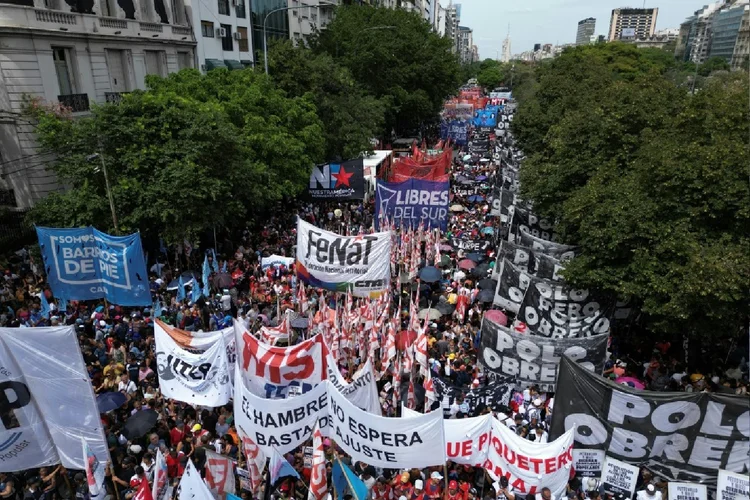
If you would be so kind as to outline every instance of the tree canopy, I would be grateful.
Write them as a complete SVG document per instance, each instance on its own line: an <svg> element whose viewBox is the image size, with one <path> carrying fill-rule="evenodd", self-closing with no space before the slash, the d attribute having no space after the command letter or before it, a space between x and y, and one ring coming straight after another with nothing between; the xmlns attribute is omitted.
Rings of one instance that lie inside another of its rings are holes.
<svg viewBox="0 0 750 500"><path fill-rule="evenodd" d="M337 8L335 17L320 34L310 42L313 51L318 54L327 53L335 62L348 69L355 80L371 95L381 100L386 105L385 116L385 130L402 136L417 132L427 122L435 121L445 99L454 92L462 82L460 66L456 55L451 52L452 41L433 32L430 25L418 15L401 9L375 8L367 6L342 6Z"/></svg>
<svg viewBox="0 0 750 500"><path fill-rule="evenodd" d="M556 59L537 67L535 89L521 104L512 124L519 146L529 155L521 167L522 194L534 202L536 212L554 218L565 241L579 246L582 254L566 266L565 278L575 286L598 289L637 299L646 315L646 326L653 331L702 335L709 333L736 334L747 319L750 276L750 191L747 180L750 161L747 140L750 129L748 117L748 78L742 74L713 74L694 95L669 76L677 63L659 51L638 49L621 44L604 44L571 49Z"/></svg>
<svg viewBox="0 0 750 500"><path fill-rule="evenodd" d="M148 236L161 236L169 244L187 237L193 241L203 231L213 227L242 221L251 211L300 192L308 180L310 166L324 159L324 136L323 127L310 97L286 97L266 76L250 71L213 71L204 76L195 70L186 70L166 78L148 77L149 91L137 91L123 97L122 102L94 107L90 116L72 119L38 110L38 137L43 148L59 156L52 169L70 189L62 194L52 194L33 208L29 218L37 224L67 227L92 224L101 229L113 231L103 175L98 171L102 158L108 171L121 232L143 231ZM92 153L99 153L101 157L91 160Z"/></svg>

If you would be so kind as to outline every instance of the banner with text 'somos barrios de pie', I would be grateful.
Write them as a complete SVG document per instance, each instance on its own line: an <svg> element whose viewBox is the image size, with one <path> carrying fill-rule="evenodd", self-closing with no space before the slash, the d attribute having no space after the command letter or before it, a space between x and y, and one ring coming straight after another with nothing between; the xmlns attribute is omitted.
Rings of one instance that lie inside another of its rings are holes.
<svg viewBox="0 0 750 500"><path fill-rule="evenodd" d="M104 298L114 304L128 306L140 306L152 304L145 261L139 233L123 236L112 236L99 231L92 227L82 228L53 228L37 227L36 229L45 270L51 288L55 296L63 296L69 300L90 300Z"/></svg>
<svg viewBox="0 0 750 500"><path fill-rule="evenodd" d="M344 236L321 229L298 218L297 229L297 242L296 269L298 277L304 282L314 287L339 292L351 291L354 296L375 298L387 290L390 282L390 260L391 236L389 232Z"/></svg>

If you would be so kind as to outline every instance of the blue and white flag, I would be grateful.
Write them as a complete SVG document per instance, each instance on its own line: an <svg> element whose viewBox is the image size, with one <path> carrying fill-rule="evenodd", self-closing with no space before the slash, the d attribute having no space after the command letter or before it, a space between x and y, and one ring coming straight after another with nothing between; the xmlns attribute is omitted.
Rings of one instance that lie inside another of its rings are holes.
<svg viewBox="0 0 750 500"><path fill-rule="evenodd" d="M104 298L113 304L128 306L144 306L152 304L145 261L139 233L126 236L112 236L99 231L92 227L67 229L36 227L45 271L54 296L64 295L68 300L92 300Z"/></svg>
<svg viewBox="0 0 750 500"><path fill-rule="evenodd" d="M346 494L351 494L354 500L367 500L367 487L364 482L351 471L351 470L337 458L333 461L332 468L332 480L336 489L339 498L344 498Z"/></svg>
<svg viewBox="0 0 750 500"><path fill-rule="evenodd" d="M153 312L152 316L155 320L156 319L162 316L163 312L163 309L159 299L157 298L153 306Z"/></svg>
<svg viewBox="0 0 750 500"><path fill-rule="evenodd" d="M285 477L292 476L300 479L299 475L292 465L280 454L274 446L270 459L269 468L271 475L271 484L275 485L278 479Z"/></svg>
<svg viewBox="0 0 750 500"><path fill-rule="evenodd" d="M181 303L186 297L185 284L181 274L178 279L177 300Z"/></svg>
<svg viewBox="0 0 750 500"><path fill-rule="evenodd" d="M212 268L215 273L218 273L219 271L218 263L215 250L211 248L212 258Z"/></svg>
<svg viewBox="0 0 750 500"><path fill-rule="evenodd" d="M40 315L46 319L49 319L51 311L51 309L48 301L44 292L44 290L42 290L41 297L41 306Z"/></svg>
<svg viewBox="0 0 750 500"><path fill-rule="evenodd" d="M202 295L201 288L199 285L198 281L195 277L192 281L191 300L192 303L196 303L201 296Z"/></svg>
<svg viewBox="0 0 750 500"><path fill-rule="evenodd" d="M204 257L202 272L203 290L203 294L206 298L210 297L209 281L210 273L210 269L208 261L208 257L207 253Z"/></svg>

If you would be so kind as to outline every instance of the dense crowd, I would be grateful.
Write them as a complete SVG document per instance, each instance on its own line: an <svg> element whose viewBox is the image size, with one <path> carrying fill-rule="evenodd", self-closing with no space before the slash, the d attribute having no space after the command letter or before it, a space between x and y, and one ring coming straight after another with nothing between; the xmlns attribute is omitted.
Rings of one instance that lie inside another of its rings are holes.
<svg viewBox="0 0 750 500"><path fill-rule="evenodd" d="M150 286L158 308L131 308L96 301L59 303L46 284L38 262L27 250L19 251L2 276L0 326L21 327L75 325L86 365L96 394L122 393L126 401L117 409L101 414L112 460L107 479L109 498L132 499L141 480L153 480L154 459L158 449L166 456L169 477L176 485L190 459L202 473L206 465L206 449L222 454L244 465L231 404L218 408L200 408L164 398L159 391L159 367L155 358L153 322L156 313L166 322L186 331L216 330L230 325L238 317L254 327L279 324L288 309L295 310L297 280L292 266L261 268L261 259L270 255L295 256L296 236L293 229L296 215L325 229L352 235L370 229L374 215L371 201L321 204L302 203L282 209L257 231L246 230L220 243L217 254L206 249L194 249L194 269L202 263L204 252L227 270L212 275L211 297L176 299L176 280L184 271L166 253L151 263ZM393 289L393 308L398 306L397 296L406 294L400 312L404 329L409 323L408 297L413 289L419 294L419 308L449 311L429 320L429 363L432 376L464 391L489 384L477 359L478 337L483 312L492 307L492 302L480 300L479 281L491 277L497 239L504 231L496 217L490 217L485 188L496 173L497 165L476 155L464 162L461 154L454 161L452 177L469 179L466 184L453 183L452 205L462 207L451 212L447 233L441 242L446 259L441 260L442 279L433 283L401 283L401 289ZM686 350L680 342L660 339L614 337L604 375L613 379L628 377L650 390L713 391L747 394L747 378L740 369L742 353L737 350L722 350L723 359L703 359L686 364ZM425 469L384 470L341 457L366 484L373 500L425 500L526 499L502 478L494 484L482 468L455 464ZM84 474L60 466L0 475L0 498L89 498ZM514 393L507 407L495 413L517 434L531 441L547 442L549 426L554 409L554 394L542 392L533 386ZM302 447L286 457L300 475L300 479L284 478L267 493L281 499L307 497L310 471ZM486 267L479 273L464 272L458 265L467 252L448 247L452 237L491 243L477 260ZM447 418L458 419L475 416L459 395L451 401L431 401L419 390L416 408L441 407ZM566 494L568 499L606 497L598 479L571 477ZM639 481L637 499L658 500L666 497L666 482L643 468ZM125 437L121 432L126 422L146 408L160 415L155 426L142 436ZM401 407L394 403L392 377L386 374L378 383L384 415L399 416ZM469 306L462 319L454 311L461 295L469 297ZM326 455L332 460L337 450L335 443L325 439ZM47 318L42 314L42 294L53 309ZM350 379L355 367L342 363L341 372ZM552 499L549 489L542 489L538 498ZM253 494L238 487L241 498L252 498ZM254 497L263 499L265 485ZM479 408L475 412L488 413L492 408Z"/></svg>

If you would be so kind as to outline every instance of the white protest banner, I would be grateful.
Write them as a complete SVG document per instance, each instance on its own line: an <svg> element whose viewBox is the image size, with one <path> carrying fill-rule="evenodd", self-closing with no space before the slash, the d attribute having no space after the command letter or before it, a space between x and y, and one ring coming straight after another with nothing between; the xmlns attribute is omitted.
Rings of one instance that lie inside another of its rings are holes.
<svg viewBox="0 0 750 500"><path fill-rule="evenodd" d="M236 361L236 346L234 328L230 327L221 330L204 332L205 331L192 332L176 328L165 323L158 319L154 322L160 324L163 330L180 346L189 350L204 351L210 348L221 339L223 339L227 353L227 358L231 374L233 370L233 366Z"/></svg>
<svg viewBox="0 0 750 500"><path fill-rule="evenodd" d="M605 453L603 450L592 450L584 449L580 450L574 449L572 453L573 459L573 466L577 477L600 477L601 475Z"/></svg>
<svg viewBox="0 0 750 500"><path fill-rule="evenodd" d="M308 500L321 500L327 497L328 489L327 481L326 464L327 461L323 444L323 434L317 426L314 430L312 438L313 445L310 449L310 466L311 470L310 479L310 485L308 493ZM305 460L307 460L307 446L305 449Z"/></svg>
<svg viewBox="0 0 750 500"><path fill-rule="evenodd" d="M226 349L223 338L219 337L212 347L201 353L192 352L180 347L164 329L162 322L157 321L154 326L154 334L156 354L156 360L161 392L166 397L189 403L203 406L216 407L224 405L229 401L232 395L232 385Z"/></svg>
<svg viewBox="0 0 750 500"><path fill-rule="evenodd" d="M274 447L282 454L289 452L304 443L310 436L316 423L319 422L321 430L325 434L328 427L328 398L326 393L327 383L319 384L307 392L297 396L284 399L265 399L255 395L246 388L237 374L238 378L235 384L234 413L238 428L254 442L266 455L270 455Z"/></svg>
<svg viewBox="0 0 750 500"><path fill-rule="evenodd" d="M390 281L390 260L391 238L390 232L363 234L348 237L320 229L298 218L297 229L297 248L296 269L299 279L312 286L338 292L346 292L350 289L354 296L376 298L388 289Z"/></svg>
<svg viewBox="0 0 750 500"><path fill-rule="evenodd" d="M68 469L85 470L87 459L83 451L83 439L97 460L104 463L109 460L109 453L92 387L73 326L36 328L0 328L0 418L2 425L0 432L0 472L12 472L60 463Z"/></svg>
<svg viewBox="0 0 750 500"><path fill-rule="evenodd" d="M152 487L152 496L153 500L163 500L167 498L170 491L170 484L168 476L168 467L164 456L161 449L157 449L157 453L155 459L153 471L154 475Z"/></svg>
<svg viewBox="0 0 750 500"><path fill-rule="evenodd" d="M446 447L445 461L449 460L458 464L470 465L480 467L485 463L492 429L492 414L482 416L459 419L444 420L443 424ZM412 418L422 416L420 413L402 406L402 418Z"/></svg>
<svg viewBox="0 0 750 500"><path fill-rule="evenodd" d="M242 450L247 462L246 461L247 470L237 468L237 472L240 477L240 483L243 485L243 477L246 482L246 486L241 486L244 489L253 493L256 492L263 478L263 471L266 461L266 455L251 438L246 435L242 430L238 428L238 434L242 443ZM239 472L244 472L244 475Z"/></svg>
<svg viewBox="0 0 750 500"><path fill-rule="evenodd" d="M193 464L192 460L188 460L183 474L180 480L178 491L178 500L212 499L214 497L208 487L204 482L199 473Z"/></svg>
<svg viewBox="0 0 750 500"><path fill-rule="evenodd" d="M382 410L379 399L376 382L371 362L369 359L361 370L354 374L351 383L347 382L341 374L332 356L328 354L327 368L328 376L328 381L352 403L359 408L378 416L382 416Z"/></svg>
<svg viewBox="0 0 750 500"><path fill-rule="evenodd" d="M631 465L608 456L604 460L601 478L602 485L606 493L614 495L624 495L625 498L632 498L635 490L639 474L639 467Z"/></svg>
<svg viewBox="0 0 750 500"><path fill-rule="evenodd" d="M675 482L670 481L668 484L668 498L671 500L708 500L708 495L707 486L705 485L693 483ZM744 498L748 498L747 493Z"/></svg>
<svg viewBox="0 0 750 500"><path fill-rule="evenodd" d="M86 466L85 470L88 488L90 496L93 499L100 497L100 495L102 499L105 495L105 487L104 483L105 479L105 465L96 457L87 444L85 440L81 438L83 450L83 455L86 460Z"/></svg>
<svg viewBox="0 0 750 500"><path fill-rule="evenodd" d="M291 386L296 388L293 393L307 392L326 379L327 373L327 350L320 334L293 346L285 347L271 346L260 341L255 337L236 321L234 325L235 330L239 369L245 384L254 394L269 399L286 398Z"/></svg>
<svg viewBox="0 0 750 500"><path fill-rule="evenodd" d="M492 435L487 460L484 465L494 481L503 476L507 478L511 487L522 496L540 493L543 487L549 487L554 498L563 494L569 479L572 460L573 431L569 431L556 440L548 443L539 443L525 439L517 435L501 422L492 418Z"/></svg>
<svg viewBox="0 0 750 500"><path fill-rule="evenodd" d="M717 500L747 500L750 496L750 475L736 473L720 469L718 474L717 487Z"/></svg>
<svg viewBox="0 0 750 500"><path fill-rule="evenodd" d="M277 255L274 254L268 257L263 257L261 260L261 269L264 271L271 267L277 267L284 266L288 269L294 262L294 258Z"/></svg>
<svg viewBox="0 0 750 500"><path fill-rule="evenodd" d="M236 494L235 484L234 465L230 458L207 450L206 455L205 481L211 492L214 493L214 498L223 498L227 493Z"/></svg>
<svg viewBox="0 0 750 500"><path fill-rule="evenodd" d="M353 405L332 385L328 385L330 424L329 434L343 450L355 460L377 467L404 469L415 467L420 468L444 464L445 447L442 422L443 418L441 412L434 412L417 417L406 419L397 419L371 415Z"/></svg>

